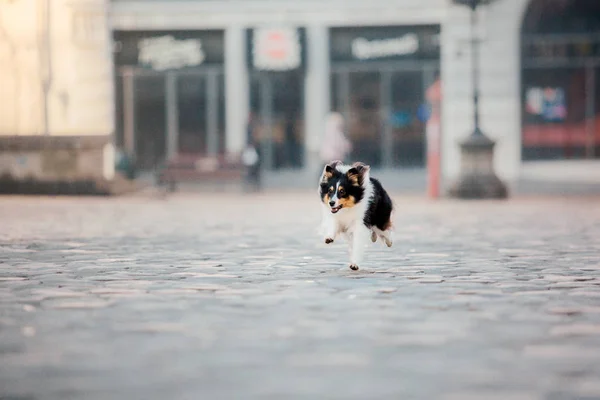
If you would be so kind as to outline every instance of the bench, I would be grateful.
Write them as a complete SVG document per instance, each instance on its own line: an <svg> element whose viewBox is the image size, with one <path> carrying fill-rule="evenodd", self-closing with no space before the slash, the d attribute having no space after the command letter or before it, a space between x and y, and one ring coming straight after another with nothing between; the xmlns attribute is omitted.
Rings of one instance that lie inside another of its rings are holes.
<svg viewBox="0 0 600 400"><path fill-rule="evenodd" d="M166 185L168 190L172 192L176 191L178 183L183 182L203 183L207 182L214 183L229 183L233 182L242 184L245 178L246 172L246 168L243 164L239 155L227 154L221 154L213 156L202 156L191 154L180 154L167 161L157 173L157 183L159 186Z"/></svg>

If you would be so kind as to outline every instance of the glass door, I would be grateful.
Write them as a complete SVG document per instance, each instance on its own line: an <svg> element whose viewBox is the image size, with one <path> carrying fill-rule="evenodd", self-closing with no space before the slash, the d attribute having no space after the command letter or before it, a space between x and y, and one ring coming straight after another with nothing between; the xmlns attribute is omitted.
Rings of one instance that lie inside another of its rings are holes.
<svg viewBox="0 0 600 400"><path fill-rule="evenodd" d="M133 95L134 101L134 113L133 117L134 123L134 144L136 164L139 170L151 170L157 167L160 163L164 161L166 154L166 115L165 102L166 96L164 75L133 75L134 91Z"/></svg>
<svg viewBox="0 0 600 400"><path fill-rule="evenodd" d="M225 140L224 123L225 117L224 108L223 75L215 71L209 71L202 73L182 73L177 75L176 96L177 100L176 107L178 136L177 147L179 154L187 154L197 156L211 156L220 154L225 151Z"/></svg>
<svg viewBox="0 0 600 400"><path fill-rule="evenodd" d="M367 71L351 71L341 70L333 73L331 81L331 109L342 113L346 121L346 133L353 146L352 159L362 161L374 167L392 168L399 167L425 167L426 129L431 110L425 96L426 90L434 81L436 69L435 65L425 65L421 68L406 69L399 65L396 69L390 67Z"/></svg>
<svg viewBox="0 0 600 400"><path fill-rule="evenodd" d="M382 146L383 126L381 117L383 104L382 97L381 76L379 72L350 72L348 76L349 93L348 110L344 113L346 118L347 134L353 146L353 150L351 154L351 159L361 161L373 167L379 167L382 163Z"/></svg>
<svg viewBox="0 0 600 400"><path fill-rule="evenodd" d="M251 85L251 118L250 135L254 142L258 144L261 155L262 164L265 169L272 170L299 168L303 167L304 153L304 83L304 78L302 74L297 72L282 72L280 73L258 73L252 76Z"/></svg>
<svg viewBox="0 0 600 400"><path fill-rule="evenodd" d="M224 80L222 71L216 69L189 71L150 72L142 70L125 69L119 74L117 89L118 97L116 114L118 119L117 126L116 144L135 158L137 167L141 170L152 170L167 160L179 155L189 155L195 157L222 154L225 150L225 113Z"/></svg>
<svg viewBox="0 0 600 400"><path fill-rule="evenodd" d="M425 97L425 90L432 82L425 82L425 71L403 71L392 73L389 86L391 90L389 120L391 140L391 166L396 167L421 167L425 165L426 139L425 135L429 109Z"/></svg>
<svg viewBox="0 0 600 400"><path fill-rule="evenodd" d="M177 149L179 154L208 154L208 130L207 95L206 91L207 87L207 83L204 76L190 75L177 76L177 105L178 127L178 142Z"/></svg>

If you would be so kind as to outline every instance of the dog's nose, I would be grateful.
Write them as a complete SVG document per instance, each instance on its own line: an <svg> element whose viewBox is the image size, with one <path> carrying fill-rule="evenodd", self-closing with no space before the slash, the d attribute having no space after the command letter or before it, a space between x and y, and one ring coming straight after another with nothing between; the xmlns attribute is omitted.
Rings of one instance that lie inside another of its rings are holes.
<svg viewBox="0 0 600 400"><path fill-rule="evenodd" d="M332 208L335 204L335 201L329 201L329 204Z"/></svg>

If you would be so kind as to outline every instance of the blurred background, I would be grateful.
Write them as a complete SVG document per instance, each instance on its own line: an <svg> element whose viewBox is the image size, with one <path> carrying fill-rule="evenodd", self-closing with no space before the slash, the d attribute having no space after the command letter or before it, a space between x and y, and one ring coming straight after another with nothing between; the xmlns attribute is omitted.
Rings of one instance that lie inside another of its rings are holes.
<svg viewBox="0 0 600 400"><path fill-rule="evenodd" d="M324 147L338 147L341 157L368 163L393 187L440 195L461 172L460 143L474 128L472 39L479 45L480 121L483 132L496 142L493 165L498 177L514 190L578 184L592 188L600 184L600 2L593 0L512 0L478 1L474 26L468 1L436 0L302 0L0 0L0 178L4 191L113 191L117 181L153 184L175 181L236 180L250 166L263 186L312 187L326 157ZM341 118L338 141L327 140L332 111ZM349 146L339 149L340 140Z"/></svg>

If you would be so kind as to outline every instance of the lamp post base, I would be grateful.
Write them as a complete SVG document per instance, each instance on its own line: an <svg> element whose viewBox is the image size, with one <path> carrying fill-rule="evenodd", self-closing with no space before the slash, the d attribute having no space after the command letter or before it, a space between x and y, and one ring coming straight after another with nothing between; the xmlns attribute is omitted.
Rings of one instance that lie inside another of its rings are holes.
<svg viewBox="0 0 600 400"><path fill-rule="evenodd" d="M506 187L502 181L495 175L477 175L471 174L469 175L461 176L450 189L448 193L450 197L465 199L504 199L508 197L508 192Z"/></svg>
<svg viewBox="0 0 600 400"><path fill-rule="evenodd" d="M508 191L506 186L497 176L494 171L493 164L493 153L495 142L491 140L477 129L460 145L461 149L462 165L461 174L458 179L451 187L448 193L450 197L454 197L464 199L502 199L508 197Z"/></svg>

